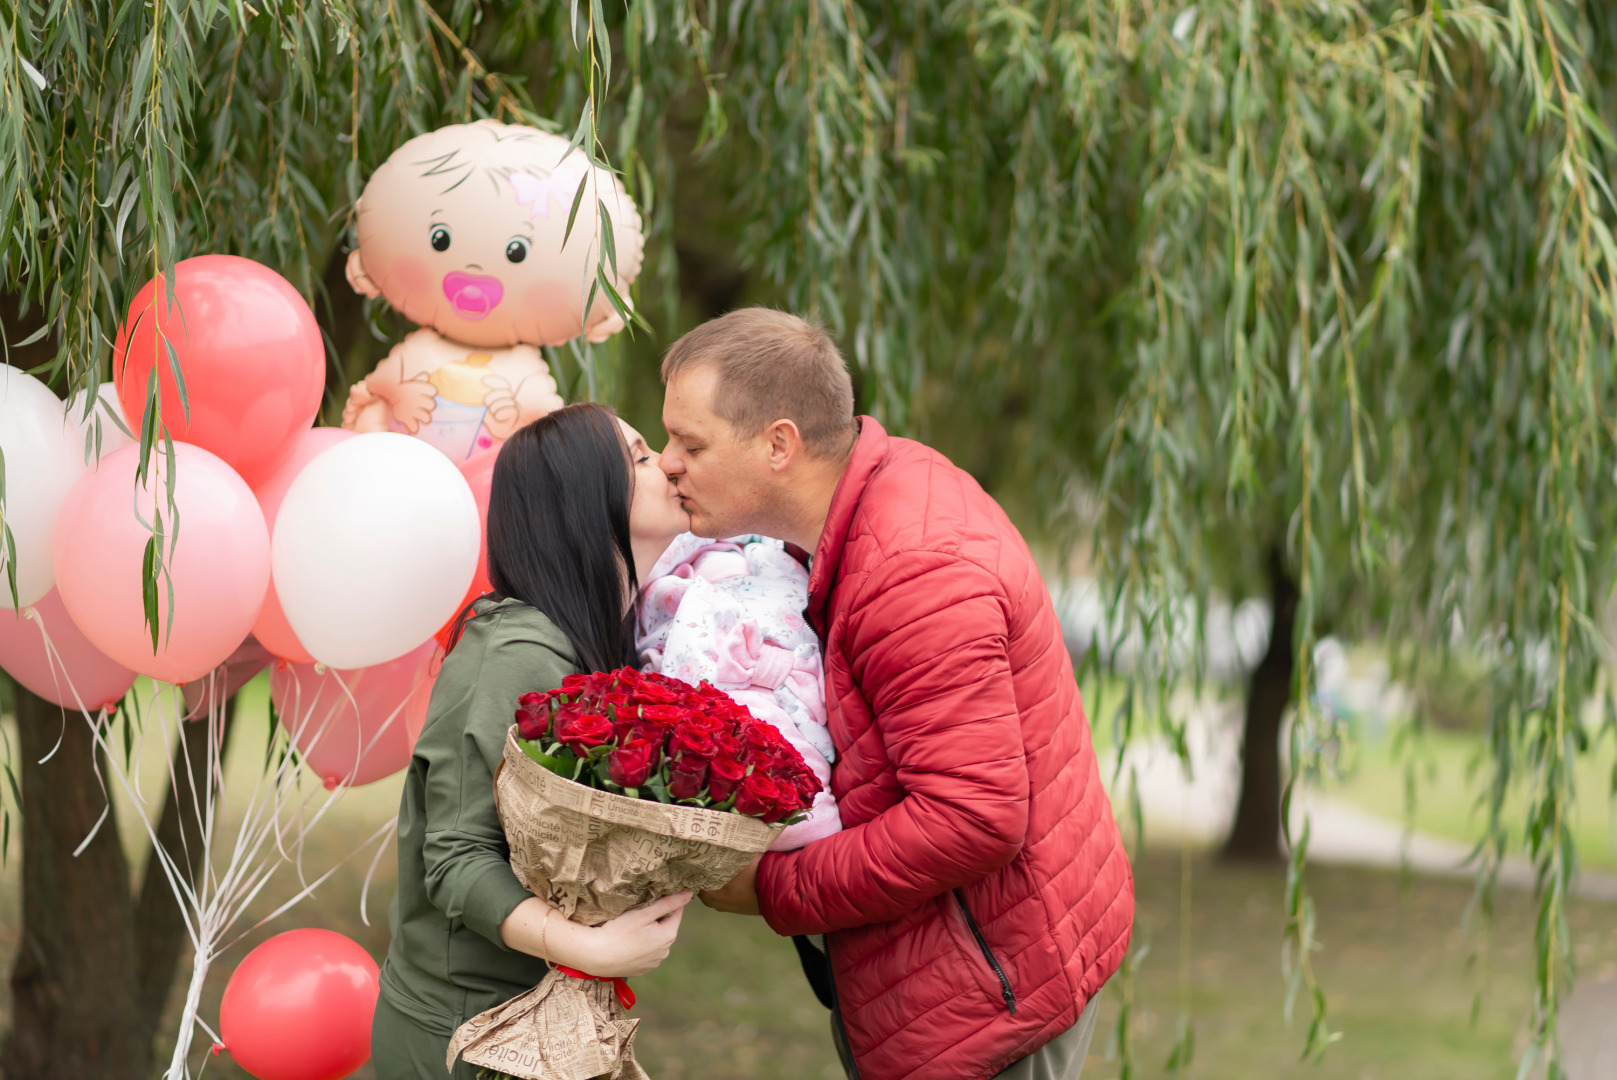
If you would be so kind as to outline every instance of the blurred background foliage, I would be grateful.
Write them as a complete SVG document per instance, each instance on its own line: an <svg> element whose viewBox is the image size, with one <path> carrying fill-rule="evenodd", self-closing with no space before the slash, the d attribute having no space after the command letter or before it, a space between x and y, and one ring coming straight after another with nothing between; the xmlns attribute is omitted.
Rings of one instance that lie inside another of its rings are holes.
<svg viewBox="0 0 1617 1080"><path fill-rule="evenodd" d="M1245 787L1226 853L1293 860L1283 911L1291 992L1307 1000L1309 1053L1328 1045L1333 1028L1313 971L1315 909L1300 875L1307 843L1283 808L1340 737L1335 716L1314 706L1313 647L1323 634L1379 638L1416 668L1453 649L1467 656L1487 750L1484 811L1476 823L1485 910L1502 857L1524 849L1538 868L1528 1055L1553 1053L1556 1005L1572 974L1568 897L1577 866L1570 828L1578 756L1617 725L1599 619L1612 587L1617 419L1611 117L1617 109L1617 8L1568 0L935 0L905 5L843 0L260 0L154 0L141 4L0 1L0 313L11 362L43 370L62 391L106 382L112 336L136 288L177 259L220 250L259 259L287 275L315 303L331 352L327 415L406 327L343 283L353 202L370 171L410 134L482 115L580 132L585 153L621 171L649 224L648 260L632 298L650 327L598 347L554 350L553 361L571 397L598 396L656 432L656 357L683 329L741 303L776 303L824 322L852 361L863 409L948 453L1002 501L1059 572L1078 564L1099 580L1113 637L1139 641L1114 736L1185 738L1167 700L1180 679L1203 677L1202 616L1214 598L1267 597L1274 631L1247 687ZM1447 692L1412 712L1412 734L1453 721Z"/></svg>

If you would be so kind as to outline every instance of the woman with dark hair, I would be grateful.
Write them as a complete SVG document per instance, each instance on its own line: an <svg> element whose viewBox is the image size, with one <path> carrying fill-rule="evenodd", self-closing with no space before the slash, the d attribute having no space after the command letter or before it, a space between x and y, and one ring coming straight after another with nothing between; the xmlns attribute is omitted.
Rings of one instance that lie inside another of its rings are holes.
<svg viewBox="0 0 1617 1080"><path fill-rule="evenodd" d="M467 610L433 689L429 711L407 772L398 825L399 881L391 912L392 943L384 965L373 1031L373 1060L378 1080L443 1080L449 1035L466 1020L529 989L543 979L550 961L602 976L637 976L655 968L669 953L689 893L670 897L595 928L575 924L517 882L494 803L493 778L520 694L557 688L567 675L634 665L633 606L638 577L686 525L685 514L644 441L603 405L581 404L558 410L517 431L500 449L493 475L487 529L489 573L494 590ZM471 1080L474 1069L457 1061L452 1080Z"/></svg>

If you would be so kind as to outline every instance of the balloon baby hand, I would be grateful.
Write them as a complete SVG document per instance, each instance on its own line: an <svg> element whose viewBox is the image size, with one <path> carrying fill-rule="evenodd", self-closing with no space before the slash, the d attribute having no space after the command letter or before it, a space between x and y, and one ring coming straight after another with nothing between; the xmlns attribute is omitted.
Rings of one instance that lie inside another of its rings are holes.
<svg viewBox="0 0 1617 1080"><path fill-rule="evenodd" d="M431 421L436 403L437 392L426 374L420 374L385 387L376 387L379 396L389 398L394 419L413 435Z"/></svg>
<svg viewBox="0 0 1617 1080"><path fill-rule="evenodd" d="M487 411L484 422L488 434L497 441L503 441L511 436L523 422L522 411L513 388L505 379L499 376L488 376L482 380L488 391L483 401Z"/></svg>
<svg viewBox="0 0 1617 1080"><path fill-rule="evenodd" d="M352 386L342 414L341 427L354 432L378 432L387 430L387 420L390 410L387 402L375 394L363 380Z"/></svg>

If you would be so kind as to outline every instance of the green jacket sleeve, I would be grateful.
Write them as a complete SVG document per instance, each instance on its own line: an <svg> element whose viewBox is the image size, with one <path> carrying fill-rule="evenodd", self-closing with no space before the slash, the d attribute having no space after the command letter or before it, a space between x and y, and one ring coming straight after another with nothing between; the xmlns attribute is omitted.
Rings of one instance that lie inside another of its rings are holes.
<svg viewBox="0 0 1617 1080"><path fill-rule="evenodd" d="M531 622L500 611L489 628L480 668L465 694L445 708L463 711L463 723L428 723L416 754L426 757L423 845L427 897L432 904L504 950L499 928L511 911L530 895L510 869L508 845L495 807L493 779L520 694L553 689L576 668L556 650L556 639Z"/></svg>

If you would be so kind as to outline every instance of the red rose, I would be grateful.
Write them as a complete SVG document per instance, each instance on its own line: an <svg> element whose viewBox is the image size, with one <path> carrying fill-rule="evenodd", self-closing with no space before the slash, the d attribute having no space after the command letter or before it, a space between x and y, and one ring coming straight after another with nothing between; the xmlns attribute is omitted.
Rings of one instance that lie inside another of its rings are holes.
<svg viewBox="0 0 1617 1080"><path fill-rule="evenodd" d="M608 774L611 781L624 788L638 788L646 782L655 766L658 748L655 744L642 741L632 741L613 750L608 756Z"/></svg>
<svg viewBox="0 0 1617 1080"><path fill-rule="evenodd" d="M707 761L690 758L685 758L673 762L667 793L676 800L694 799L699 796L707 779L709 767Z"/></svg>
<svg viewBox="0 0 1617 1080"><path fill-rule="evenodd" d="M550 704L543 694L525 694L516 699L523 704L516 712L516 733L533 743L544 738L545 732L550 731ZM529 702L529 698L538 697L538 703Z"/></svg>
<svg viewBox="0 0 1617 1080"><path fill-rule="evenodd" d="M574 674L564 677L561 688L565 692L571 694L581 692L585 687L587 682L586 676L579 674Z"/></svg>
<svg viewBox="0 0 1617 1080"><path fill-rule="evenodd" d="M710 799L715 803L721 803L728 799L747 774L746 767L732 758L721 757L713 761L710 767L708 787Z"/></svg>
<svg viewBox="0 0 1617 1080"><path fill-rule="evenodd" d="M633 668L621 668L616 674L620 685L629 690L633 690L639 686L642 680L641 674Z"/></svg>
<svg viewBox="0 0 1617 1080"><path fill-rule="evenodd" d="M720 730L713 733L713 741L718 755L734 759L740 759L743 754L743 745L732 732Z"/></svg>
<svg viewBox="0 0 1617 1080"><path fill-rule="evenodd" d="M692 726L682 726L673 733L669 746L671 755L681 759L688 758L705 762L710 761L717 753L713 738L708 732Z"/></svg>
<svg viewBox="0 0 1617 1080"><path fill-rule="evenodd" d="M597 713L580 712L568 714L560 710L555 719L555 737L564 743L579 757L586 757L589 749L604 745L614 738L613 725L606 717Z"/></svg>
<svg viewBox="0 0 1617 1080"><path fill-rule="evenodd" d="M640 701L653 705L674 705L678 700L678 694L659 682L651 682L649 676L637 687L636 695Z"/></svg>
<svg viewBox="0 0 1617 1080"><path fill-rule="evenodd" d="M804 769L798 771L794 776L792 782L801 798L803 807L811 805L815 796L822 790L823 786L818 778L811 771Z"/></svg>
<svg viewBox="0 0 1617 1080"><path fill-rule="evenodd" d="M644 719L658 723L671 725L679 723L685 719L687 713L676 705L670 704L649 704L640 706L640 714Z"/></svg>
<svg viewBox="0 0 1617 1080"><path fill-rule="evenodd" d="M748 748L756 752L766 752L778 749L785 744L783 738L773 726L755 721L747 725L742 734L743 741Z"/></svg>
<svg viewBox="0 0 1617 1080"><path fill-rule="evenodd" d="M740 814L762 818L767 822L771 821L770 815L777 815L774 820L778 820L786 815L781 807L782 793L779 785L764 774L752 773L742 781L736 795L734 809Z"/></svg>

